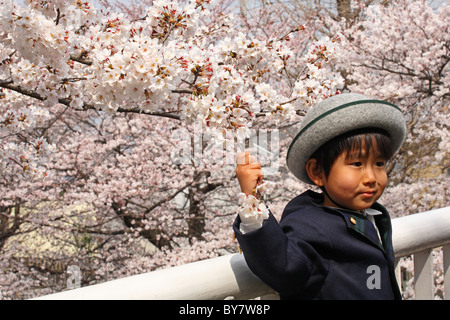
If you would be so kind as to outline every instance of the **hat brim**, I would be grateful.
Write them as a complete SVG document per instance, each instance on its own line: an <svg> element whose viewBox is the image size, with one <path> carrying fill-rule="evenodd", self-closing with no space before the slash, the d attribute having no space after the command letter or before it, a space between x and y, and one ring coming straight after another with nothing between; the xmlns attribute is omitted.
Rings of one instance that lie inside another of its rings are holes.
<svg viewBox="0 0 450 320"><path fill-rule="evenodd" d="M363 96L355 94L342 94L323 101L317 105L315 110L310 109L312 115L307 114L302 124L299 132L293 140L289 148L287 156L287 165L290 170L297 178L306 183L313 184L308 175L305 168L306 163L314 152L325 143L333 138L350 131L366 128L377 128L385 130L390 136L394 153L399 150L404 140L406 133L406 126L403 114L398 107L385 101L368 99ZM333 102L328 100L340 96Z"/></svg>

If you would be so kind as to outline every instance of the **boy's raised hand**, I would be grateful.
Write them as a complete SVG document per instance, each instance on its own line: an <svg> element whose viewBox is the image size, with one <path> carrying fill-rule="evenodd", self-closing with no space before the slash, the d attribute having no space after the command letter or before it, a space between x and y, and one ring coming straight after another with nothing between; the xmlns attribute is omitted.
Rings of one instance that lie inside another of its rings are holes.
<svg viewBox="0 0 450 320"><path fill-rule="evenodd" d="M252 194L258 183L258 182L262 181L263 176L261 166L261 164L257 161L256 157L252 156L249 152L243 152L237 155L237 162L236 173L242 192L248 194Z"/></svg>

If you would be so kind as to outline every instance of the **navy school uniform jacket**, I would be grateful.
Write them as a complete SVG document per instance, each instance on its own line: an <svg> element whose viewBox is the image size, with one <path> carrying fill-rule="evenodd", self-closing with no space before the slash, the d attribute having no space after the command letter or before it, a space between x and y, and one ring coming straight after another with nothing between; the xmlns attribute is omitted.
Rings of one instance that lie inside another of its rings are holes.
<svg viewBox="0 0 450 320"><path fill-rule="evenodd" d="M250 269L264 282L279 293L281 299L402 299L395 277L394 267L395 259L392 244L392 234L390 217L385 208L377 203L371 207L383 213L374 217L381 239L381 243L373 223L361 214L343 209L323 207L319 205L323 200L323 195L311 191L307 191L289 202L284 211L280 223L271 214L259 229L243 234L239 231L240 219L238 215L233 226L235 234Z"/></svg>

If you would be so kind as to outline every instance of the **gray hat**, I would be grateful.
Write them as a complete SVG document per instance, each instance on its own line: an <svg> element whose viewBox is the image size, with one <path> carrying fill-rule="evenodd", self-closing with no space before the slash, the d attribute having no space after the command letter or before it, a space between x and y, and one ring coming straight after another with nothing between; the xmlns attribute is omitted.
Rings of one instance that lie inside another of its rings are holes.
<svg viewBox="0 0 450 320"><path fill-rule="evenodd" d="M378 100L374 100L360 94L350 93L343 93L331 97L322 101L310 109L302 121L299 132L293 140L289 148L287 155L287 166L294 175L302 181L309 184L313 184L308 175L305 168L306 163L314 152L326 142L344 133L358 129L369 128L376 128L385 130L390 136L394 153L400 149L406 134L406 126L404 117L400 109L396 106L390 103Z"/></svg>

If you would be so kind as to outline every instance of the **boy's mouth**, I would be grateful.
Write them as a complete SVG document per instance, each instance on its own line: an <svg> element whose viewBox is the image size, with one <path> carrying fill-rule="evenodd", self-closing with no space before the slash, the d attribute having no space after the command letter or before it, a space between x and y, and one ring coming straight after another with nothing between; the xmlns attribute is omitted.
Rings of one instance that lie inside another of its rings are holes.
<svg viewBox="0 0 450 320"><path fill-rule="evenodd" d="M375 190L370 190L366 191L360 192L360 195L364 198L373 198L371 197L375 196L376 192Z"/></svg>

